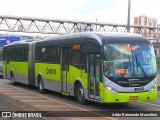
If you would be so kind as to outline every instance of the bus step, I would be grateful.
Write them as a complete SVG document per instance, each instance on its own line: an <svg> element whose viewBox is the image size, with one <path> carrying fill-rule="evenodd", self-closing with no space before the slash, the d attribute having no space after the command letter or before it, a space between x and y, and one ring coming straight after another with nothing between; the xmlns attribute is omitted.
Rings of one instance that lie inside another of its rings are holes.
<svg viewBox="0 0 160 120"><path fill-rule="evenodd" d="M100 103L104 103L100 100L99 100L88 98L87 100Z"/></svg>
<svg viewBox="0 0 160 120"><path fill-rule="evenodd" d="M69 96L69 93L63 92L62 91L62 95Z"/></svg>

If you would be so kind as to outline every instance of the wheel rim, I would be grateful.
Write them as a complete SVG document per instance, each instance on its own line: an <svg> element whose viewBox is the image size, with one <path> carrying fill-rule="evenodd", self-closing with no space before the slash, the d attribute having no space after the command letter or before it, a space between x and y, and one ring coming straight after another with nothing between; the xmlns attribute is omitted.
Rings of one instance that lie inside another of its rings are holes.
<svg viewBox="0 0 160 120"><path fill-rule="evenodd" d="M82 100L84 92L83 93L83 88L81 86L78 91L78 95L80 100Z"/></svg>
<svg viewBox="0 0 160 120"><path fill-rule="evenodd" d="M40 81L39 86L40 90L44 89L43 88L42 85L42 81Z"/></svg>
<svg viewBox="0 0 160 120"><path fill-rule="evenodd" d="M13 78L11 76L11 83L13 83Z"/></svg>
<svg viewBox="0 0 160 120"><path fill-rule="evenodd" d="M12 75L11 78L11 83L14 83L14 79Z"/></svg>

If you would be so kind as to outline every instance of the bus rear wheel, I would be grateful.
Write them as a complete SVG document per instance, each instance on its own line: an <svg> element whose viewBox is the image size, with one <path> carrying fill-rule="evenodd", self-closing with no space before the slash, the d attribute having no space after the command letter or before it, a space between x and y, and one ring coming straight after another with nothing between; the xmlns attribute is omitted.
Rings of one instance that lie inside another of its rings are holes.
<svg viewBox="0 0 160 120"><path fill-rule="evenodd" d="M39 92L44 93L45 91L43 81L44 80L40 77L39 76L38 82L38 86Z"/></svg>
<svg viewBox="0 0 160 120"><path fill-rule="evenodd" d="M75 96L78 103L79 102L81 104L85 104L86 102L84 92L84 90L81 84L78 84L77 87Z"/></svg>

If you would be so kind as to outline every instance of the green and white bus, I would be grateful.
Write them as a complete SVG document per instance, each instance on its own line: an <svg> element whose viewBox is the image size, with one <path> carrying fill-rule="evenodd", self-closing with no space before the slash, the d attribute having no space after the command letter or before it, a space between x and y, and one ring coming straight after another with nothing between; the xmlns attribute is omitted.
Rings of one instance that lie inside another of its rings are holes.
<svg viewBox="0 0 160 120"><path fill-rule="evenodd" d="M83 104L87 101L93 101L103 103L116 103L131 102L152 100L156 100L157 90L157 85L156 87L157 79L157 70L155 56L153 47L150 41L143 37L139 35L127 33L100 33L84 32L80 33L70 34L46 38L44 40L29 42L17 42L3 47L3 69L4 77L11 80L14 85L17 82L27 84L33 86L37 86L42 93L46 89L62 93L64 95L74 96L79 103Z"/></svg>

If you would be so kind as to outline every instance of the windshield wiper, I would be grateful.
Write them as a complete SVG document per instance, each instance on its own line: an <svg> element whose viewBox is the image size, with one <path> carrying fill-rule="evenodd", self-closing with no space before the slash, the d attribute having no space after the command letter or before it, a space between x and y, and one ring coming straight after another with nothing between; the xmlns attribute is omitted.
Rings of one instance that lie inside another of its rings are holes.
<svg viewBox="0 0 160 120"><path fill-rule="evenodd" d="M148 78L148 74L147 73L143 67L139 61L138 63L137 56L138 55L135 55L136 59L137 67L137 72L138 70L138 65L140 69L143 74L146 78Z"/></svg>
<svg viewBox="0 0 160 120"><path fill-rule="evenodd" d="M124 69L128 69L128 68L130 64L130 68L131 70L131 65L130 56L128 55L129 62L127 64L124 68ZM124 76L127 72L123 74L122 74L121 78L125 77Z"/></svg>

